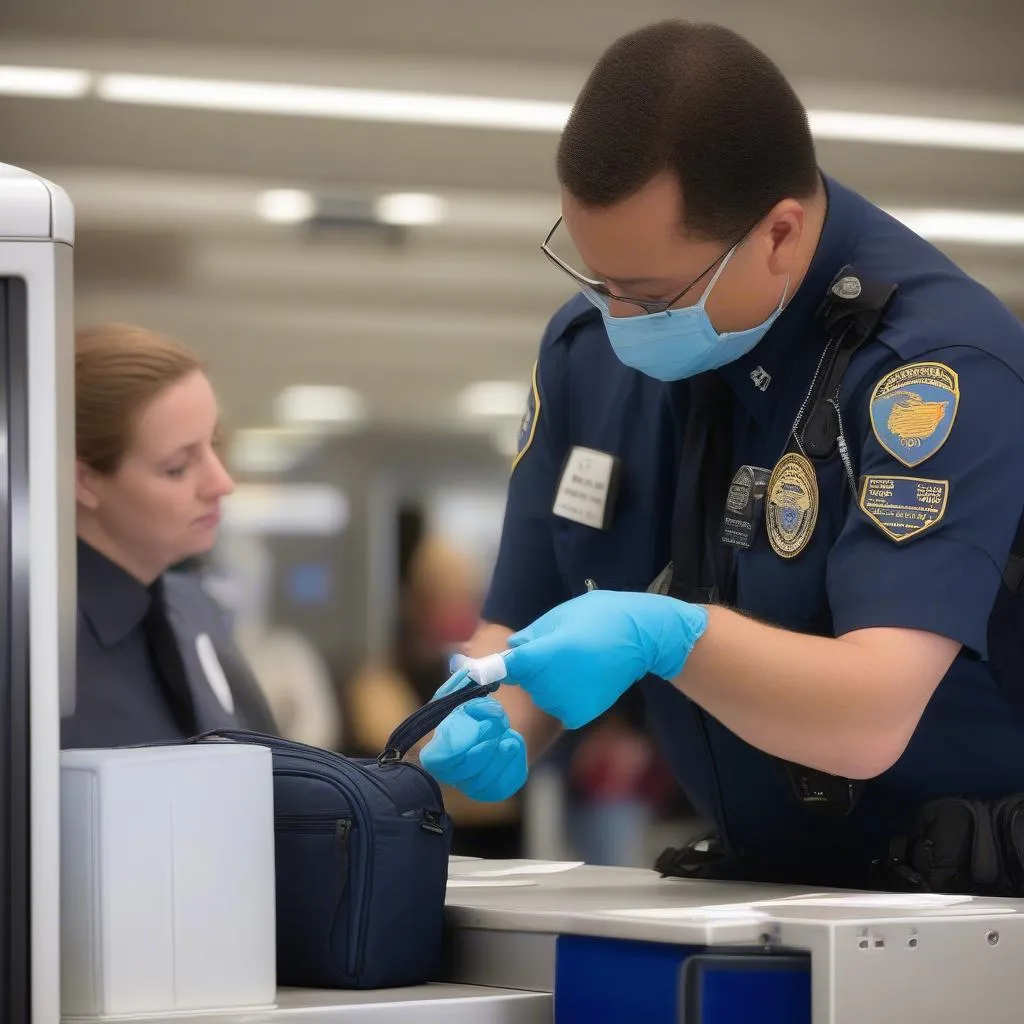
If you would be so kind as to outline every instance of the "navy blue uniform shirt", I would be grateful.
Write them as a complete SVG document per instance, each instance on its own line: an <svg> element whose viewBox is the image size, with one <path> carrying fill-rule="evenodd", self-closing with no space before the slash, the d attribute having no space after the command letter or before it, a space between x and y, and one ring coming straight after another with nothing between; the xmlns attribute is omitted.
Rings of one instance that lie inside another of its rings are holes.
<svg viewBox="0 0 1024 1024"><path fill-rule="evenodd" d="M166 610L195 712L195 728L185 730L176 718L166 689L161 681L146 638L144 622L152 604L152 591L94 548L78 540L78 594L76 704L74 713L60 723L62 748L102 747L173 742L203 731L219 728L246 728L275 733L275 725L254 677L234 646L218 607L195 578L170 571L162 579Z"/></svg>
<svg viewBox="0 0 1024 1024"><path fill-rule="evenodd" d="M737 555L735 606L792 631L834 636L869 627L910 628L950 637L964 647L931 700L905 753L888 771L868 783L850 815L829 819L798 804L781 764L737 737L668 684L649 678L641 683L651 724L682 787L703 816L715 824L747 877L857 886L866 884L865 867L927 799L963 794L985 797L1024 791L1024 718L1007 702L988 667L987 625L1024 504L1024 327L996 298L921 238L852 191L827 178L828 213L819 245L802 286L761 343L749 355L719 371L733 402L733 465L775 466L784 452L827 340L815 316L836 274L848 264L866 278L898 285L898 292L874 337L858 351L843 378L839 401L855 479L871 482L863 509L838 455L815 465L821 504L816 530L799 558L777 556L763 526L753 546ZM626 367L613 355L599 313L580 295L555 314L543 339L519 458L512 473L500 553L484 612L486 619L519 630L561 601L584 593L588 578L603 590L645 590L669 560L671 521L686 409L687 383L664 384ZM551 511L564 462L575 445L618 455L622 466L611 522L604 531L556 517ZM918 449L900 449L899 438L932 430ZM898 541L916 523L927 528Z"/></svg>

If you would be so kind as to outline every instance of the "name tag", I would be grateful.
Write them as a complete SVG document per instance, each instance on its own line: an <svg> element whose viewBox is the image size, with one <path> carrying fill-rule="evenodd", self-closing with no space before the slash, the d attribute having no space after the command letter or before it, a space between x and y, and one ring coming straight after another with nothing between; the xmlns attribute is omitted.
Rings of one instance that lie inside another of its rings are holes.
<svg viewBox="0 0 1024 1024"><path fill-rule="evenodd" d="M202 633L196 637L196 651L202 668L212 691L225 712L233 715L235 706L231 689L217 655L212 641L208 634Z"/></svg>
<svg viewBox="0 0 1024 1024"><path fill-rule="evenodd" d="M573 448L564 467L552 509L556 516L603 531L610 525L618 480L619 460L611 454L584 447L578 446Z"/></svg>

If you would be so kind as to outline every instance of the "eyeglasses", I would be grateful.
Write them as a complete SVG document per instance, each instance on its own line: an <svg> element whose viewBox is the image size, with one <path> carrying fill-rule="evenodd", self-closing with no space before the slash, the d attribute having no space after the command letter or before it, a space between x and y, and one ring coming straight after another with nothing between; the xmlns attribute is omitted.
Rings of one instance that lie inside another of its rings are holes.
<svg viewBox="0 0 1024 1024"><path fill-rule="evenodd" d="M736 246L747 237L760 220L760 218L731 245L724 251L697 277L672 298L665 300L645 300L615 294L602 282L589 278L574 268L553 251L550 244L553 237L562 223L563 218L559 216L541 246L541 251L554 265L567 274L582 287L589 289L608 299L641 307L648 314L661 313L670 309L721 263Z"/></svg>

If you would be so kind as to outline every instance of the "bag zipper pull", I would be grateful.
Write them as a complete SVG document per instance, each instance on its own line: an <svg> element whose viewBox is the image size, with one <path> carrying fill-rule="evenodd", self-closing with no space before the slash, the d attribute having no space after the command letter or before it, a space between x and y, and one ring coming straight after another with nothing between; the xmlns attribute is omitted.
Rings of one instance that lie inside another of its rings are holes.
<svg viewBox="0 0 1024 1024"><path fill-rule="evenodd" d="M425 831L436 834L443 835L445 831L439 812L427 809L422 810L420 827Z"/></svg>

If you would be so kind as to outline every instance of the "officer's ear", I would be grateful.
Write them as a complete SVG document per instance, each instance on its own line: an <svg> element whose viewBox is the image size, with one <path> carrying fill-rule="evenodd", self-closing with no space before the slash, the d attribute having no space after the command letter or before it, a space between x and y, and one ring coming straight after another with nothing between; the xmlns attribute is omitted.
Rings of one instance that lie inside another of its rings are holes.
<svg viewBox="0 0 1024 1024"><path fill-rule="evenodd" d="M75 468L75 483L76 503L90 510L96 510L100 503L100 499L97 486L98 474L92 469L80 460L76 459Z"/></svg>
<svg viewBox="0 0 1024 1024"><path fill-rule="evenodd" d="M765 219L769 254L769 268L773 275L788 275L794 270L800 250L800 245L807 223L806 211L801 203L793 199L786 199L779 202Z"/></svg>

